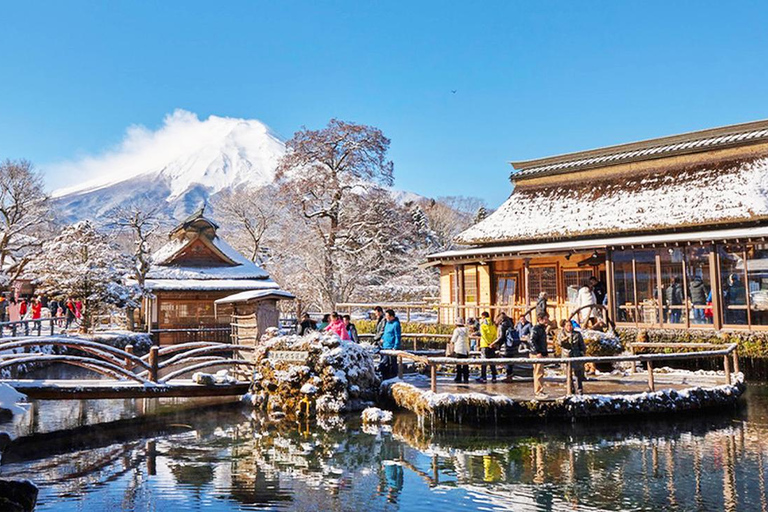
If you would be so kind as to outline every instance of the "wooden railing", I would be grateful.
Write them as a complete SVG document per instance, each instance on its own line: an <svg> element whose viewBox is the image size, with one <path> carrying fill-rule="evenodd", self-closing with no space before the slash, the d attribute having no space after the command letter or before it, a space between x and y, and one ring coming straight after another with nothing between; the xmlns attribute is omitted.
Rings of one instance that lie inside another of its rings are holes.
<svg viewBox="0 0 768 512"><path fill-rule="evenodd" d="M430 340L436 341L441 344L451 339L452 335L450 334L433 334L411 333L402 333L401 336L404 345L406 340L410 340L414 351L419 350L419 342L425 340L429 341ZM358 334L359 339L372 339L375 334L369 333L362 334Z"/></svg>
<svg viewBox="0 0 768 512"><path fill-rule="evenodd" d="M472 358L466 359L447 357L431 357L420 354L412 354L407 351L398 351L382 350L380 354L396 356L401 367L403 359L408 359L428 365L430 369L430 387L433 392L437 392L437 366L454 366L463 365L476 366L487 365L496 366L503 365L526 364L539 365L562 364L566 365L566 376L572 375L573 364L596 363L615 363L620 362L645 363L647 367L648 379L648 391L655 391L654 370L654 363L662 361L684 360L722 357L726 384L732 384L732 362L734 371L739 373L739 366L737 350L738 344L734 343L727 345L706 345L706 347L726 347L721 349L692 352L682 352L658 354L639 354L612 356L594 356L567 358L521 358ZM571 378L566 378L566 397L573 393ZM704 348L704 344L678 344L690 348ZM669 344L634 344L635 348L641 345L659 345L667 348ZM403 374L400 367L398 373Z"/></svg>
<svg viewBox="0 0 768 512"><path fill-rule="evenodd" d="M0 322L0 338L8 335L15 337L21 335L28 336L32 335L43 336L43 325L47 324L45 335L53 336L57 322L65 322L67 317L51 317L46 318L23 320L7 322Z"/></svg>
<svg viewBox="0 0 768 512"><path fill-rule="evenodd" d="M371 311L378 305L384 309L392 309L399 313L405 312L405 321L411 322L411 311L424 313L429 312L437 313L437 303L426 301L420 301L418 302L401 302L379 303L336 303L336 310L340 313L345 313L352 314L352 311L361 309Z"/></svg>

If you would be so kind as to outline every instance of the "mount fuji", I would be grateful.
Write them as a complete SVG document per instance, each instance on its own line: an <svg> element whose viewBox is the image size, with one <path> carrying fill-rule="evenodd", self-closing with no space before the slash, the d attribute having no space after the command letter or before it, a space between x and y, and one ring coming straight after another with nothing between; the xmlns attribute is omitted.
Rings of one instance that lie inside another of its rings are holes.
<svg viewBox="0 0 768 512"><path fill-rule="evenodd" d="M140 200L165 204L167 213L176 218L182 218L196 209L216 193L241 186L261 187L273 183L278 162L285 152L284 141L265 124L256 120L211 116L202 121L194 114L181 109L165 117L162 127L154 131L141 127L130 127L123 142L114 150L99 156L54 165L46 169L48 175L94 177L81 183L58 189L52 195L62 220L70 222L85 218L99 219L113 208Z"/></svg>

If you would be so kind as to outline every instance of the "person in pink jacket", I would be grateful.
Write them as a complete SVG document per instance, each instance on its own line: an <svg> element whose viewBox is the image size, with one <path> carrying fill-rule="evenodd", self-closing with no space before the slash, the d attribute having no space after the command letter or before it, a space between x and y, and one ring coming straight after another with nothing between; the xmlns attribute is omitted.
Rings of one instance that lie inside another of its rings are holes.
<svg viewBox="0 0 768 512"><path fill-rule="evenodd" d="M341 318L335 311L331 315L331 322L325 329L326 332L331 332L336 334L343 340L349 341L351 339L343 320Z"/></svg>

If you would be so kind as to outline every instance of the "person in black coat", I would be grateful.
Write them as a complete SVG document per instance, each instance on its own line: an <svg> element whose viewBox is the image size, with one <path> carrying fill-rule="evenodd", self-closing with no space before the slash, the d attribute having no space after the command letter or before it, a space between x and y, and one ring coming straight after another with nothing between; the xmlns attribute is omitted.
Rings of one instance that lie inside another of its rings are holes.
<svg viewBox="0 0 768 512"><path fill-rule="evenodd" d="M302 317L302 321L299 325L299 330L298 334L301 336L307 334L311 331L317 331L317 325L315 321L311 319L309 314L305 313Z"/></svg>
<svg viewBox="0 0 768 512"><path fill-rule="evenodd" d="M549 321L549 317L546 313L542 316L538 317L537 322L532 331L531 338L531 350L530 357L538 359L547 357L548 353L548 342L546 329ZM544 391L544 364L533 364L534 393L536 398L547 398L548 396Z"/></svg>

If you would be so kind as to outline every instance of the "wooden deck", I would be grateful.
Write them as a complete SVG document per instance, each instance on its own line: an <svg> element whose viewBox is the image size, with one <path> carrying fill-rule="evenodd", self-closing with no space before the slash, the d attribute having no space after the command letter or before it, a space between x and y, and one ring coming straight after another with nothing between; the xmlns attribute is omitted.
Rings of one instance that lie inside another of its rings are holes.
<svg viewBox="0 0 768 512"><path fill-rule="evenodd" d="M508 383L501 380L495 383L488 382L484 384L475 382L473 375L468 384L458 384L453 381L453 376L438 376L437 392L456 394L479 393L491 396L505 396L521 402L534 400L533 384L532 379L515 377L514 382ZM606 395L625 395L641 393L648 391L648 381L646 371L624 376L608 374L592 375L588 376L583 385L585 394ZM664 373L658 370L655 373L656 390L673 389L678 391L693 387L711 387L726 384L725 375L703 375L688 373ZM545 379L545 391L550 397L541 401L553 401L566 396L565 377L549 375ZM404 381L427 392L430 388L430 380L425 376L406 376Z"/></svg>
<svg viewBox="0 0 768 512"><path fill-rule="evenodd" d="M175 379L166 383L153 385L145 385L132 381L94 380L4 380L0 381L13 387L18 391L33 399L44 400L110 399L143 398L153 398L208 397L242 395L248 391L250 383L244 382L208 386L196 384L189 379Z"/></svg>

